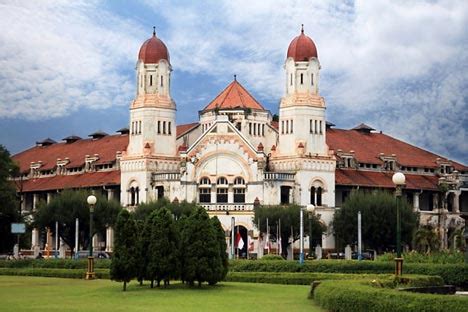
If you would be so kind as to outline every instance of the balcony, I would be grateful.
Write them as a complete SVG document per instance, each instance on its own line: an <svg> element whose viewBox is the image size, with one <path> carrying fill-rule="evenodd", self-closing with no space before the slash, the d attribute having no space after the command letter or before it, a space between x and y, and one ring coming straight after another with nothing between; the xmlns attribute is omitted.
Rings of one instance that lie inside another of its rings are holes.
<svg viewBox="0 0 468 312"><path fill-rule="evenodd" d="M253 202L252 204L248 203L199 203L199 205L203 207L208 211L253 211L254 206Z"/></svg>
<svg viewBox="0 0 468 312"><path fill-rule="evenodd" d="M277 172L265 172L264 175L264 180L267 181L295 181L295 173Z"/></svg>
<svg viewBox="0 0 468 312"><path fill-rule="evenodd" d="M180 173L178 172L171 172L167 173L153 173L152 176L152 180L153 182L172 181L179 181L180 179Z"/></svg>

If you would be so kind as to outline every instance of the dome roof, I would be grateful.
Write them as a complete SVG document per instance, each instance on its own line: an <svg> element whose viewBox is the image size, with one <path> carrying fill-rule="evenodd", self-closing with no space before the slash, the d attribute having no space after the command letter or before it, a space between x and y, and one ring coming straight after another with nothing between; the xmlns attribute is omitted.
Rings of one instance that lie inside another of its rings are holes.
<svg viewBox="0 0 468 312"><path fill-rule="evenodd" d="M293 39L290 44L287 53L287 58L292 57L296 61L308 61L312 57L318 58L317 48L315 44L310 37L304 34L304 30L302 26L301 34Z"/></svg>
<svg viewBox="0 0 468 312"><path fill-rule="evenodd" d="M153 36L149 39L144 42L139 51L138 58L144 63L158 63L162 59L170 61L169 56L168 50L166 46L160 39L156 37L156 33L153 30Z"/></svg>

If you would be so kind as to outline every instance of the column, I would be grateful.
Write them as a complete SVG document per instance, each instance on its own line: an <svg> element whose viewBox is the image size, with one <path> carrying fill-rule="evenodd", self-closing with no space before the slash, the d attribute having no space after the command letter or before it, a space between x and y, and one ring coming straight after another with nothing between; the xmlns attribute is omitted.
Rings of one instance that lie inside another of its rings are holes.
<svg viewBox="0 0 468 312"><path fill-rule="evenodd" d="M452 212L457 214L460 213L460 197L461 191L456 191L452 194L454 194L453 201L453 207Z"/></svg>
<svg viewBox="0 0 468 312"><path fill-rule="evenodd" d="M440 208L439 205L439 198L438 193L434 193L432 194L433 198L433 204L432 211L436 210Z"/></svg>
<svg viewBox="0 0 468 312"><path fill-rule="evenodd" d="M227 189L228 193L227 195L228 197L228 203L234 203L234 191L232 186L229 186L228 191Z"/></svg>
<svg viewBox="0 0 468 312"><path fill-rule="evenodd" d="M97 234L95 234L94 236L93 234L92 243L93 251L98 251L99 249L99 239Z"/></svg>
<svg viewBox="0 0 468 312"><path fill-rule="evenodd" d="M52 195L54 194L50 193L47 193L47 197L46 202L48 205L51 201L53 196Z"/></svg>
<svg viewBox="0 0 468 312"><path fill-rule="evenodd" d="M217 198L216 187L211 187L211 203L213 204L217 202Z"/></svg>
<svg viewBox="0 0 468 312"><path fill-rule="evenodd" d="M34 250L38 245L39 247L39 230L38 228L34 228L32 229L31 246L31 250ZM35 211L38 203L39 201L39 197L37 193L34 193L33 196L33 200L32 211Z"/></svg>
<svg viewBox="0 0 468 312"><path fill-rule="evenodd" d="M27 212L26 211L26 198L25 194L21 194L21 213Z"/></svg>
<svg viewBox="0 0 468 312"><path fill-rule="evenodd" d="M114 199L114 190L112 189L107 189L107 200L109 201L113 199Z"/></svg>
<svg viewBox="0 0 468 312"><path fill-rule="evenodd" d="M114 232L112 227L107 227L106 232L106 247L105 251L108 252L112 252L113 250L113 244L114 236Z"/></svg>
<svg viewBox="0 0 468 312"><path fill-rule="evenodd" d="M420 210L419 205L419 201L420 193L418 192L414 192L413 195L413 211L415 212L419 212Z"/></svg>

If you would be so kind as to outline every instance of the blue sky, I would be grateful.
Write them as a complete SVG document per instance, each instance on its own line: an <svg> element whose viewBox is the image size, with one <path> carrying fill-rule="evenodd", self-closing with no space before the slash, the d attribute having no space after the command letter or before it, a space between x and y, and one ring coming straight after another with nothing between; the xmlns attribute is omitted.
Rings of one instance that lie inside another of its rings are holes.
<svg viewBox="0 0 468 312"><path fill-rule="evenodd" d="M0 133L0 142L13 153L32 146L37 141L47 137L59 140L71 134L84 137L98 129L112 133L128 124L128 107L135 93L135 64L140 45L151 36L152 26L156 26L157 34L168 46L173 67L172 94L178 106L177 123L196 122L198 112L232 80L233 74L267 108L276 114L284 83L283 65L288 44L299 32L301 23L305 24L305 31L316 43L322 68L320 90L327 103L327 118L341 128L349 128L364 122L383 132L455 160L468 163L468 2L463 0L431 1L329 1L322 0L236 1L85 1L46 0L42 1L0 1Z"/></svg>

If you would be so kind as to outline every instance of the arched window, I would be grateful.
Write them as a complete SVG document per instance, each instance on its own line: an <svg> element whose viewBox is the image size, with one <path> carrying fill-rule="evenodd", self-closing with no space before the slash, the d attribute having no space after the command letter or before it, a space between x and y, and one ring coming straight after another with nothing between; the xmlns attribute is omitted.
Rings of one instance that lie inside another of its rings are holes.
<svg viewBox="0 0 468 312"><path fill-rule="evenodd" d="M322 189L323 191L322 187L318 187L317 190L317 196L316 205L318 206L322 206Z"/></svg>
<svg viewBox="0 0 468 312"><path fill-rule="evenodd" d="M241 177L236 177L236 178L234 181L234 203L245 203L245 188L246 188L245 184L245 180Z"/></svg>
<svg viewBox="0 0 468 312"><path fill-rule="evenodd" d="M168 134L171 135L171 122L168 122Z"/></svg>
<svg viewBox="0 0 468 312"><path fill-rule="evenodd" d="M202 203L210 203L211 201L211 183L209 178L208 177L204 177L200 179L199 188L199 202Z"/></svg>
<svg viewBox="0 0 468 312"><path fill-rule="evenodd" d="M163 134L166 134L166 121L163 121L163 125L162 128Z"/></svg>
<svg viewBox="0 0 468 312"><path fill-rule="evenodd" d="M315 205L316 203L315 194L316 196L316 189L315 187L311 187L310 192L310 204Z"/></svg>
<svg viewBox="0 0 468 312"><path fill-rule="evenodd" d="M316 206L322 206L322 200L323 188L320 186L317 187L313 186L312 186L310 190L310 203Z"/></svg>
<svg viewBox="0 0 468 312"><path fill-rule="evenodd" d="M129 190L129 194L130 198L129 203L130 206L135 206L139 204L139 188L137 185L136 187L132 186Z"/></svg>
<svg viewBox="0 0 468 312"><path fill-rule="evenodd" d="M217 180L217 186L216 190L217 196L217 203L227 203L228 201L228 182L226 178L224 177L219 177Z"/></svg>

